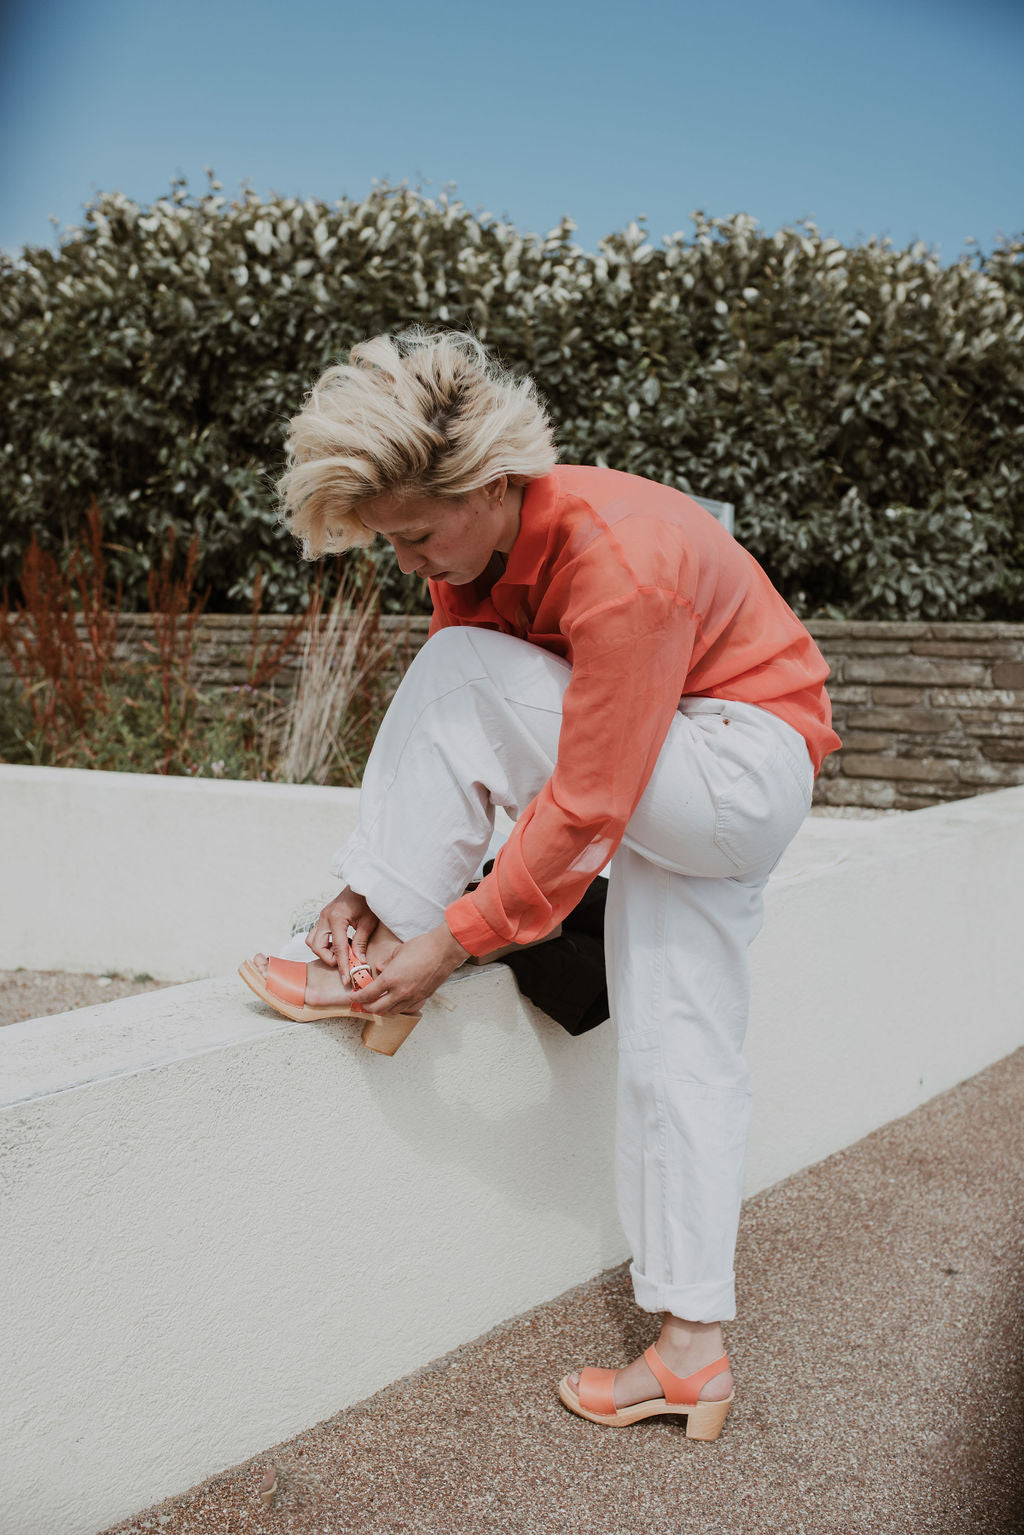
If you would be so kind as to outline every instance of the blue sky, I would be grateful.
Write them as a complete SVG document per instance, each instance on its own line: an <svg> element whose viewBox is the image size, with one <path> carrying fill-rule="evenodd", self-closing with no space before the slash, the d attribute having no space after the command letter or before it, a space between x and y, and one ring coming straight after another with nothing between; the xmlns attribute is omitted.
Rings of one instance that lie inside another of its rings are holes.
<svg viewBox="0 0 1024 1535"><path fill-rule="evenodd" d="M606 6L595 0L520 0L516 5L460 0L291 0L6 0L0 56L0 245L9 250L53 239L47 217L74 224L93 191L118 189L144 202L162 195L176 173L200 188L209 164L231 192L245 179L258 190L327 198L365 196L374 178L441 186L452 181L465 203L541 231L569 213L584 245L646 213L652 236L691 228L690 211L752 214L769 231L806 216L846 243L886 234L900 247L920 238L950 263L972 235L983 251L1024 227L1024 156L1020 126L1024 73L1023 0L640 0Z"/></svg>

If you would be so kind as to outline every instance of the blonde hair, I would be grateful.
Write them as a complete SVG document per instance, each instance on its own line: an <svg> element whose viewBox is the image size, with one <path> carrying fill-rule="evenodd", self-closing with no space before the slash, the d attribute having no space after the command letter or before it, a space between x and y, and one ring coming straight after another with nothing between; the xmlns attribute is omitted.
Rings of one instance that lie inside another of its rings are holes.
<svg viewBox="0 0 1024 1535"><path fill-rule="evenodd" d="M554 442L547 415L530 377L518 378L488 356L482 343L470 334L415 328L391 336L381 335L352 347L349 363L332 366L316 382L298 414L289 421L287 470L278 483L284 522L301 541L307 559L374 541L358 518L358 505L378 495L418 494L440 498L463 496L504 474L522 483L549 473L555 462Z"/></svg>

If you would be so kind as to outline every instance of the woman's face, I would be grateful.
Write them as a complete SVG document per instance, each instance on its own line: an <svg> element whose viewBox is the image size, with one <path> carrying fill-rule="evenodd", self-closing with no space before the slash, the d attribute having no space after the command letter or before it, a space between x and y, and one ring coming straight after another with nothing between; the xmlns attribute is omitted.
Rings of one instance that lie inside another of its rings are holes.
<svg viewBox="0 0 1024 1535"><path fill-rule="evenodd" d="M401 571L461 586L474 581L485 572L495 551L508 554L518 533L523 490L510 485L503 475L483 488L456 498L437 498L419 495L377 497L359 506L359 518L366 528L385 537L393 547Z"/></svg>

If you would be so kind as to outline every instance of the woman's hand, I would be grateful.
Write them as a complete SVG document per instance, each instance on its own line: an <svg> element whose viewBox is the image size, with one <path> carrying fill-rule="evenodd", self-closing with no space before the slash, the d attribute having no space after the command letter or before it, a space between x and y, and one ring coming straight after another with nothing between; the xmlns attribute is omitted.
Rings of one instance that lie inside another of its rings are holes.
<svg viewBox="0 0 1024 1535"><path fill-rule="evenodd" d="M351 946L359 959L365 959L366 945L378 925L378 918L370 909L364 897L347 887L322 909L316 923L306 939L308 946L324 963L338 966L347 987L350 983L348 968L348 930L350 926L355 930Z"/></svg>
<svg viewBox="0 0 1024 1535"><path fill-rule="evenodd" d="M451 933L447 925L443 924L426 934L403 943L373 981L358 994L361 1010L376 1014L420 1011L424 1003L469 955Z"/></svg>

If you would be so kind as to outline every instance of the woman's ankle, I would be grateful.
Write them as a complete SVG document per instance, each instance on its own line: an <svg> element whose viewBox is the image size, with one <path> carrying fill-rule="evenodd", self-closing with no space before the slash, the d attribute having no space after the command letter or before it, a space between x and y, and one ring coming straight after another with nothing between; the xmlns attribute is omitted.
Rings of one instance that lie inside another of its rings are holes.
<svg viewBox="0 0 1024 1535"><path fill-rule="evenodd" d="M662 1325L659 1342L664 1341L675 1347L689 1350L700 1345L716 1343L721 1344L724 1352L724 1341L721 1321L702 1322L685 1319L666 1312L662 1318Z"/></svg>
<svg viewBox="0 0 1024 1535"><path fill-rule="evenodd" d="M721 1322L694 1322L664 1313L662 1327L656 1347L659 1355L672 1372L685 1378L714 1363L726 1353ZM733 1384L731 1371L727 1363L720 1372L706 1381L698 1394L703 1399L720 1400L732 1394Z"/></svg>

